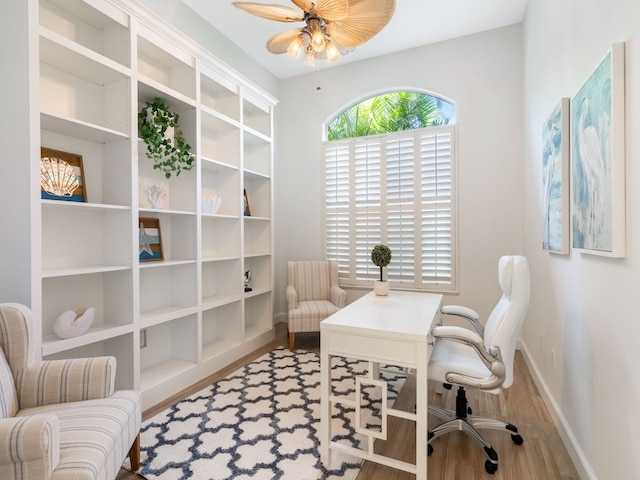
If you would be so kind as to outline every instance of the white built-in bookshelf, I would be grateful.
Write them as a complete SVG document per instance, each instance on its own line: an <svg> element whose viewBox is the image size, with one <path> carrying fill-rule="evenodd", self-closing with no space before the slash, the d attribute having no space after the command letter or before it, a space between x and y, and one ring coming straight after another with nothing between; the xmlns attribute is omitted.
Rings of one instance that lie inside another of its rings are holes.
<svg viewBox="0 0 640 480"><path fill-rule="evenodd" d="M37 339L44 358L114 355L117 359L116 387L141 389L144 408L151 407L273 339L273 170L272 111L277 101L133 2L126 0L39 0L39 85L33 85L40 103L40 145L82 156L87 202L41 200L41 218L32 228L41 244L41 278L33 278L36 310L42 312L41 336ZM195 167L167 180L145 155L145 143L137 137L137 111L159 96L180 118L180 127L196 158ZM96 307L95 321L87 333L67 340L56 337L52 325L59 312L83 306ZM161 230L163 261L139 262L139 218L158 219ZM145 195L151 185L160 185L166 193L159 209ZM220 208L214 213L204 206L207 198L221 196ZM251 292L244 291L244 271L251 271ZM249 201L252 216L244 216L244 191Z"/></svg>

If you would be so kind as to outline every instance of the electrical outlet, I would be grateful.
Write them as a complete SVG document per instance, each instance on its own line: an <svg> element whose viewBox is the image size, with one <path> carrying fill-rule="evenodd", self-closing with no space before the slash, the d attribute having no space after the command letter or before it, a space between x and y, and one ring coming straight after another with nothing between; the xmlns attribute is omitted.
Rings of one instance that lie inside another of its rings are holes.
<svg viewBox="0 0 640 480"><path fill-rule="evenodd" d="M555 349L552 348L551 351L551 360L552 368L555 369L556 369L556 353Z"/></svg>
<svg viewBox="0 0 640 480"><path fill-rule="evenodd" d="M140 332L140 349L144 348L147 346L147 342L146 329L141 329Z"/></svg>

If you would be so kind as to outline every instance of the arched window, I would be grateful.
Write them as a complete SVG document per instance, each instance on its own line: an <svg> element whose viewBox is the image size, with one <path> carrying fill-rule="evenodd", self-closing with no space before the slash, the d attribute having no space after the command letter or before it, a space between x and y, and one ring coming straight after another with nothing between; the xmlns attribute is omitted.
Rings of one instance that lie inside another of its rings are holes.
<svg viewBox="0 0 640 480"><path fill-rule="evenodd" d="M332 121L327 125L327 140L335 140L381 134L448 124L452 123L455 110L453 104L440 98L425 93L401 91L402 92L392 92L370 98L351 107L342 112Z"/></svg>
<svg viewBox="0 0 640 480"><path fill-rule="evenodd" d="M455 244L455 109L452 103L428 94L402 91L388 93L370 98L341 112L327 126L324 148L325 164L325 249L327 258L338 262L341 283L346 286L368 286L380 275L379 270L371 261L370 251L378 243L388 244L392 251L392 260L388 267L388 279L394 288L436 291L456 291L455 264L456 255Z"/></svg>

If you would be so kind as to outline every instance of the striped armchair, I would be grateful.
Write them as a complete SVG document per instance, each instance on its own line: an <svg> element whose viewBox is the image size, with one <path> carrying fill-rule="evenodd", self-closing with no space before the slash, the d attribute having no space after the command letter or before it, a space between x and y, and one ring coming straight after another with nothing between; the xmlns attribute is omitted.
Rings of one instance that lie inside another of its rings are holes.
<svg viewBox="0 0 640 480"><path fill-rule="evenodd" d="M76 480L115 479L125 458L129 453L132 469L139 469L139 433L141 422L141 401L139 391L114 391L116 363L114 356L67 360L35 361L36 354L33 343L33 314L27 307L18 304L0 303L0 479L5 480L72 479Z"/></svg>
<svg viewBox="0 0 640 480"><path fill-rule="evenodd" d="M338 270L337 263L333 261L288 261L288 285L286 291L288 306L289 349L294 351L295 335L298 332L315 332L320 330L320 322L345 306L347 295L345 291L338 286Z"/></svg>

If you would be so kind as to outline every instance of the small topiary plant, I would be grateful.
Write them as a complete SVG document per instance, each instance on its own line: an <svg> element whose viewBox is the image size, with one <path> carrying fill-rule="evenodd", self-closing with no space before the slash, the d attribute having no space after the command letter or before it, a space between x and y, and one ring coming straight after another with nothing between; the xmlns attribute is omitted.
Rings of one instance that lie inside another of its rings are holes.
<svg viewBox="0 0 640 480"><path fill-rule="evenodd" d="M383 244L377 244L372 250L371 255L371 259L374 264L380 268L380 281L383 281L383 267L387 266L390 262L392 257L391 251L389 247Z"/></svg>
<svg viewBox="0 0 640 480"><path fill-rule="evenodd" d="M186 141L178 125L179 115L171 111L161 98L155 98L153 103L146 102L146 106L142 108L138 114L138 133L147 146L146 151L146 156L155 162L153 168L162 171L168 180L174 173L177 177L182 170L189 170L194 167L195 157L191 152L191 147ZM168 136L167 132L170 128L174 130L174 137Z"/></svg>

